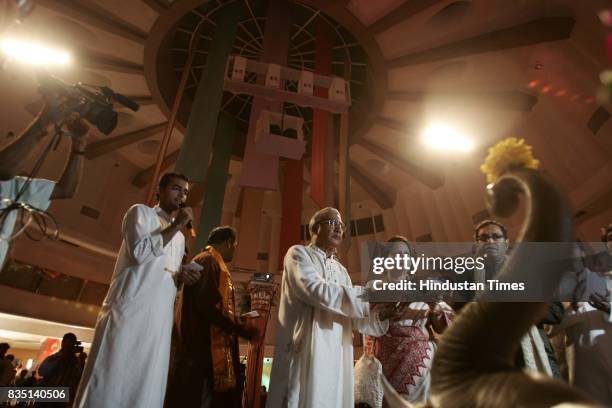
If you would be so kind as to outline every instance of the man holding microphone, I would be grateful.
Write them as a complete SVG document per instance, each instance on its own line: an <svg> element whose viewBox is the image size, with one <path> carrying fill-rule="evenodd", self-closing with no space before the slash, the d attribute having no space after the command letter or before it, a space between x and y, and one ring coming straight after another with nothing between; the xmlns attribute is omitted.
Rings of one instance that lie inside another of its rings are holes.
<svg viewBox="0 0 612 408"><path fill-rule="evenodd" d="M179 282L191 284L198 280L199 272L181 266L185 248L185 239L182 232L193 219L192 208L183 207L189 188L187 177L176 173L167 173L160 179L158 191L158 204L152 208L138 203L127 211L122 224L122 243L110 286L100 312L90 353L73 407L93 408L104 407L162 408L164 399L168 371L174 302Z"/></svg>

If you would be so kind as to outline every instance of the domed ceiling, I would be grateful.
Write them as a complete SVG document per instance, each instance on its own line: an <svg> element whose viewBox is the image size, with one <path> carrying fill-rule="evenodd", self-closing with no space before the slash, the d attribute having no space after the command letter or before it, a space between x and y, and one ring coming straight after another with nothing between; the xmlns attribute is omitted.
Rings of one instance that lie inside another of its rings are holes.
<svg viewBox="0 0 612 408"><path fill-rule="evenodd" d="M609 222L612 197L612 107L609 101L597 99L601 72L612 65L606 54L605 39L609 31L598 18L599 11L610 8L609 1L540 0L526 1L488 0L306 0L294 2L288 66L308 70L314 69L315 21L322 21L332 29L332 73L349 79L353 101L349 111L351 197L357 213L385 214L386 233L401 232L412 238L429 235L435 240L469 240L473 222L484 214L482 191L485 181L478 168L491 144L507 136L524 137L533 147L544 168L570 195L578 228L582 237L596 237L599 225ZM127 203L140 200L151 177L158 147L184 66L191 34L201 24L201 37L183 103L164 163L169 170L177 159L193 96L204 65L219 11L230 3L223 0L84 0L76 2L37 0L35 9L19 28L34 31L43 26L53 27L54 37L74 53L74 67L55 73L70 82L80 80L108 85L142 103L137 113L123 111L117 129L109 138L92 131L84 182L104 187L84 189L75 210L84 205L99 210L105 220L116 228ZM37 106L36 84L27 74L9 66L5 71L2 92L16 102L3 111L2 136L24 126ZM243 12L232 53L254 59L261 57L268 1L236 0ZM458 128L474 140L474 149L468 154L432 150L422 142L423 130L431 124L443 123ZM225 93L221 110L239 119L243 146L252 97ZM226 200L232 207L239 200L240 146L235 146ZM305 118L307 138L311 125L312 109L286 104L284 112ZM55 165L49 164L49 178L60 170L62 163L59 154ZM125 202L118 206L111 198L116 189ZM114 235L100 225L100 241ZM314 209L314 204L305 196L305 214ZM65 225L83 228L67 215ZM114 176L112 183L100 180L101 175ZM306 165L305 187L311 179ZM52 37L48 30L40 35Z"/></svg>
<svg viewBox="0 0 612 408"><path fill-rule="evenodd" d="M317 19L321 19L331 28L332 64L332 75L345 77L350 81L352 102L355 103L362 95L362 91L367 79L367 55L362 47L347 29L327 15L314 7L297 2L293 10L293 29L290 37L288 61L287 66L293 69L315 71L315 24ZM175 36L171 43L172 64L178 80L184 70L190 43L196 30L200 27L200 39L191 69L191 73L185 88L187 95L193 99L205 64L219 14L231 1L223 2L208 2L190 11L180 19L173 31ZM267 21L268 2L241 2L242 8L241 15L246 17L239 22L232 55L237 55L254 60L260 60L263 53L263 37ZM224 92L221 110L238 119L239 128L246 133L253 96ZM283 110L286 114L304 118L306 138L310 136L312 121L312 109L286 103ZM290 90L297 91L297 82L291 81L285 85ZM245 80L253 84L256 80L256 75L252 74Z"/></svg>
<svg viewBox="0 0 612 408"><path fill-rule="evenodd" d="M479 169L490 145L509 136L524 137L541 163L541 168L565 190L573 207L576 236L586 241L598 241L600 227L612 221L612 103L599 97L601 72L612 67L605 43L612 30L601 22L598 13L612 8L609 0L304 0L295 2L287 65L296 69L313 70L315 22L322 22L332 30L332 73L349 79L353 101L348 114L350 145L348 156L350 184L352 239L347 261L348 271L359 271L359 246L362 241L383 240L397 233L416 241L469 241L476 222L489 216L482 196L486 181ZM36 0L34 9L21 24L2 25L3 33L31 35L72 52L73 65L49 71L70 83L78 81L108 86L142 104L138 113L119 108L119 126L109 137L91 129L82 182L74 199L54 202L50 209L61 227L61 241L17 241L12 250L13 259L67 275L83 285L69 306L57 301L38 317L78 324L94 324L95 312L85 316L77 309L89 287L102 294L109 283L121 237L121 221L128 207L143 201L184 66L190 37L199 23L203 29L182 106L162 167L171 170L177 160L194 95L220 11L229 4L230 0ZM249 246L248 261L231 270L237 281L249 281L254 270L277 273L282 208L280 191L269 191L258 196L261 209L249 218L242 213L249 193L239 185L243 163L241 158L252 97L225 93L221 110L239 119L239 127L226 185L221 223L244 227L245 220L259 223L255 233L241 240L238 253ZM7 143L24 128L41 106L33 70L2 60L0 66L0 91L6 100L0 113L0 143ZM232 52L254 60L261 57L268 1L234 0L243 13ZM432 148L423 142L424 129L445 124L469 136L475 145L470 152L452 152ZM58 180L71 147L65 139L42 167L39 176ZM310 165L307 151L304 169L303 225L317 207L310 198ZM285 113L304 117L309 138L312 109L285 104ZM34 301L10 303L13 313L24 314L45 295L30 293ZM192 188L193 205L199 206L207 186L203 182ZM45 142L23 159L24 169L31 169ZM520 219L505 220L512 238L516 236ZM0 7L0 21L9 21L6 7ZM266 339L266 355L274 339Z"/></svg>

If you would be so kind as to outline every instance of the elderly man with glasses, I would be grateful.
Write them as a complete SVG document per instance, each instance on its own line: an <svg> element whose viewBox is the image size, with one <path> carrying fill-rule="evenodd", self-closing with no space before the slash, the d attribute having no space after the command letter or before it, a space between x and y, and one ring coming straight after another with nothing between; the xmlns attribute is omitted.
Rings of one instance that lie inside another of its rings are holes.
<svg viewBox="0 0 612 408"><path fill-rule="evenodd" d="M397 317L398 312L391 306L372 311L364 296L365 288L352 285L347 269L335 257L336 251L342 242L346 228L337 209L327 207L314 214L309 223L309 228L312 238L310 245L296 245L290 248L285 257L273 365L267 407L324 408L354 407L353 342L352 337L354 329L371 336L381 336L387 332L389 324L388 319Z"/></svg>

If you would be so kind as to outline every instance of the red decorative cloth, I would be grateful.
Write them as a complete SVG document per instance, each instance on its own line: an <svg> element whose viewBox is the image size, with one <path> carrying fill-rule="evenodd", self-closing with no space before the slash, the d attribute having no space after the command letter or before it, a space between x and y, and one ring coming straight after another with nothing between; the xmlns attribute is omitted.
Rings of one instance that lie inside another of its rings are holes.
<svg viewBox="0 0 612 408"><path fill-rule="evenodd" d="M382 364L384 374L386 378L396 391L402 394L409 394L408 386L416 384L415 377L421 377L421 369L429 367L426 361L431 358L432 352L428 333L415 326L402 326L396 323L392 323L387 334L381 337L376 339L375 354Z"/></svg>

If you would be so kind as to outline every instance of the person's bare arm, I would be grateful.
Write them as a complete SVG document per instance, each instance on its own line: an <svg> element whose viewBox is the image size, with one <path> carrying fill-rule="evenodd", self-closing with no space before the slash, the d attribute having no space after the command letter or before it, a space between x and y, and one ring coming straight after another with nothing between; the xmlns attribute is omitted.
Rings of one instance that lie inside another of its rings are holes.
<svg viewBox="0 0 612 408"><path fill-rule="evenodd" d="M0 150L0 180L8 180L16 176L19 168L19 164L27 156L37 143L41 141L46 134L46 129L49 123L49 113L46 105L20 136L9 145Z"/></svg>
<svg viewBox="0 0 612 408"><path fill-rule="evenodd" d="M68 162L59 181L56 185L50 199L65 199L72 198L76 191L82 176L85 149L86 145L86 136L88 132L88 126L80 120L77 116L71 120L68 125L68 129L73 135L71 139L71 150Z"/></svg>
<svg viewBox="0 0 612 408"><path fill-rule="evenodd" d="M449 325L453 317L453 313L452 309L441 304L432 303L428 303L430 309L429 312L428 317L432 328L436 333L441 334Z"/></svg>

